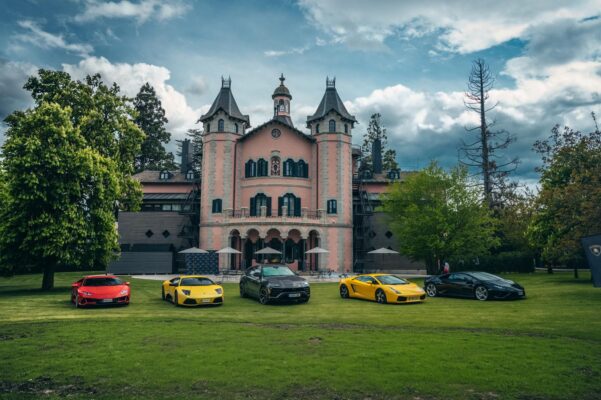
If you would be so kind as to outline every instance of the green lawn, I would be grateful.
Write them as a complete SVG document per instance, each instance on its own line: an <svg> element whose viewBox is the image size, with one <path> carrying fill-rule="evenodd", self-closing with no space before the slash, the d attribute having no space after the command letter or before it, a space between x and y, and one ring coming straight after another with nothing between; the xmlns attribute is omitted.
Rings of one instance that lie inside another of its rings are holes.
<svg viewBox="0 0 601 400"><path fill-rule="evenodd" d="M256 301L239 298L236 284L225 284L226 304L217 308L177 308L160 300L160 282L132 279L132 305L123 308L75 309L68 302L69 284L82 274L57 273L55 290L49 293L39 292L40 274L0 279L0 399L70 398L75 399L192 399L548 399L601 399L601 289L592 288L588 275L575 281L570 274L510 275L527 288L528 300L508 302L437 298L415 305L386 305L339 298L336 284L312 284L312 300L306 305L261 306Z"/></svg>

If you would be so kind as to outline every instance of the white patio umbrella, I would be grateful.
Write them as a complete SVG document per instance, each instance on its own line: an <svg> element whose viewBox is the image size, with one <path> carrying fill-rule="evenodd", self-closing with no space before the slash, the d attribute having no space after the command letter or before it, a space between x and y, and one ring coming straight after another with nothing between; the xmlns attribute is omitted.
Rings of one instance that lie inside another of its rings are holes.
<svg viewBox="0 0 601 400"><path fill-rule="evenodd" d="M231 247L226 247L217 251L216 253L221 254L241 254L243 253Z"/></svg>
<svg viewBox="0 0 601 400"><path fill-rule="evenodd" d="M373 250L368 252L368 254L398 254L400 253L396 251L391 249L385 248L378 248L380 249Z"/></svg>
<svg viewBox="0 0 601 400"><path fill-rule="evenodd" d="M226 247L217 251L216 253L221 254L242 254L241 252L231 247ZM231 260L228 256L227 260L228 260L227 264L228 270L231 266L230 264Z"/></svg>
<svg viewBox="0 0 601 400"><path fill-rule="evenodd" d="M396 251L391 249L385 248L381 247L383 248L381 248L374 250L368 252L368 254L376 254L387 255L394 254L398 254L400 253Z"/></svg>
<svg viewBox="0 0 601 400"><path fill-rule="evenodd" d="M325 249L319 247L315 247L305 252L305 254L324 254L329 253L329 251Z"/></svg>
<svg viewBox="0 0 601 400"><path fill-rule="evenodd" d="M201 254L208 253L208 251L196 247L192 247L187 249L177 252L179 253L186 254Z"/></svg>
<svg viewBox="0 0 601 400"><path fill-rule="evenodd" d="M264 248L255 252L255 254L266 254L264 255L271 254L282 254L281 252L268 246Z"/></svg>

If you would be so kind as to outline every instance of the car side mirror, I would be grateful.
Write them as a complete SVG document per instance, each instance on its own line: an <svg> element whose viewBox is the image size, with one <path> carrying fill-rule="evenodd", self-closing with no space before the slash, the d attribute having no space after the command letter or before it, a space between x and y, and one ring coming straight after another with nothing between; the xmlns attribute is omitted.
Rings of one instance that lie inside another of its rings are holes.
<svg viewBox="0 0 601 400"><path fill-rule="evenodd" d="M169 286L174 287L178 286L177 283L170 283Z"/></svg>
<svg viewBox="0 0 601 400"><path fill-rule="evenodd" d="M73 288L76 288L80 286L78 283L74 283L70 286Z"/></svg>
<svg viewBox="0 0 601 400"><path fill-rule="evenodd" d="M218 281L214 283L217 285L222 285L222 281Z"/></svg>
<svg viewBox="0 0 601 400"><path fill-rule="evenodd" d="M125 285L129 286L130 284L130 282L125 282Z"/></svg>

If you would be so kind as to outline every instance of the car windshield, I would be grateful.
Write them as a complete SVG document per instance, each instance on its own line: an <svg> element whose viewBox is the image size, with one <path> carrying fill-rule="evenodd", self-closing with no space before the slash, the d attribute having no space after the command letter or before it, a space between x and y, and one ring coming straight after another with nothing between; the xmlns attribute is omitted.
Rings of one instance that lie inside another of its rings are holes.
<svg viewBox="0 0 601 400"><path fill-rule="evenodd" d="M207 286L215 284L211 280L207 278L202 278L196 277L194 278L183 278L181 281L180 286Z"/></svg>
<svg viewBox="0 0 601 400"><path fill-rule="evenodd" d="M294 272L287 267L285 266L268 266L262 268L262 273L264 277L283 276L291 276L295 275Z"/></svg>
<svg viewBox="0 0 601 400"><path fill-rule="evenodd" d="M381 276L376 276L376 277L380 282L381 284L388 285L399 285L408 284L409 282L403 279L393 275L383 275Z"/></svg>
<svg viewBox="0 0 601 400"><path fill-rule="evenodd" d="M479 280L486 281L503 281L503 278L497 276L489 273L483 272L473 272L469 274L475 278Z"/></svg>
<svg viewBox="0 0 601 400"><path fill-rule="evenodd" d="M109 286L122 285L123 283L120 279L116 278L107 278L101 277L103 278L91 278L87 279L84 281L82 286Z"/></svg>

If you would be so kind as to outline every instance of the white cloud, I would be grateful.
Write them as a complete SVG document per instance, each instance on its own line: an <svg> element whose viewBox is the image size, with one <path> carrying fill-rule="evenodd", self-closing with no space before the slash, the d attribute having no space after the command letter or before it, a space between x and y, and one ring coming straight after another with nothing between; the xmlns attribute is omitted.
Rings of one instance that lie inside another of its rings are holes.
<svg viewBox="0 0 601 400"><path fill-rule="evenodd" d="M36 22L29 20L24 20L16 22L20 27L25 29L29 32L12 35L14 39L24 42L29 43L44 49L53 49L57 48L70 52L75 53L81 56L86 56L93 52L93 48L90 44L74 43L69 43L64 39L63 35L57 35L44 31Z"/></svg>
<svg viewBox="0 0 601 400"><path fill-rule="evenodd" d="M92 0L85 3L85 8L83 12L75 16L75 21L80 22L86 22L101 18L129 18L137 20L140 24L152 19L161 21L177 17L182 15L190 9L190 6L182 1L143 0L136 2L125 0L114 2L107 2Z"/></svg>
<svg viewBox="0 0 601 400"><path fill-rule="evenodd" d="M205 79L201 76L195 76L191 78L191 82L189 86L185 89L186 92L191 94L194 95L200 95L204 94L207 90L208 89L208 85Z"/></svg>
<svg viewBox="0 0 601 400"><path fill-rule="evenodd" d="M170 72L167 68L144 63L129 64L125 63L112 63L104 57L89 57L76 64L63 64L63 69L76 79L83 79L86 75L100 73L104 81L110 84L114 82L120 86L123 93L130 97L134 97L138 92L141 86L147 82L153 86L164 108L169 122L166 128L177 138L183 138L186 131L191 128L197 127L196 122L201 115L208 110L210 104L196 109L189 105L184 95L167 83L170 78Z"/></svg>
<svg viewBox="0 0 601 400"><path fill-rule="evenodd" d="M264 51L264 55L268 57L276 57L293 54L302 54L310 48L309 46L305 46L303 47L293 48L289 50L270 50Z"/></svg>
<svg viewBox="0 0 601 400"><path fill-rule="evenodd" d="M439 0L415 2L392 0L384 0L367 2L360 0L298 0L308 19L316 26L331 37L352 47L366 50L384 48L384 40L396 34L406 38L410 38L438 32L439 40L438 49L462 53L469 53L485 49L512 39L525 37L530 29L539 25L567 19L575 21L600 14L600 5L598 0L583 0L509 1L485 0L470 2L459 0Z"/></svg>

